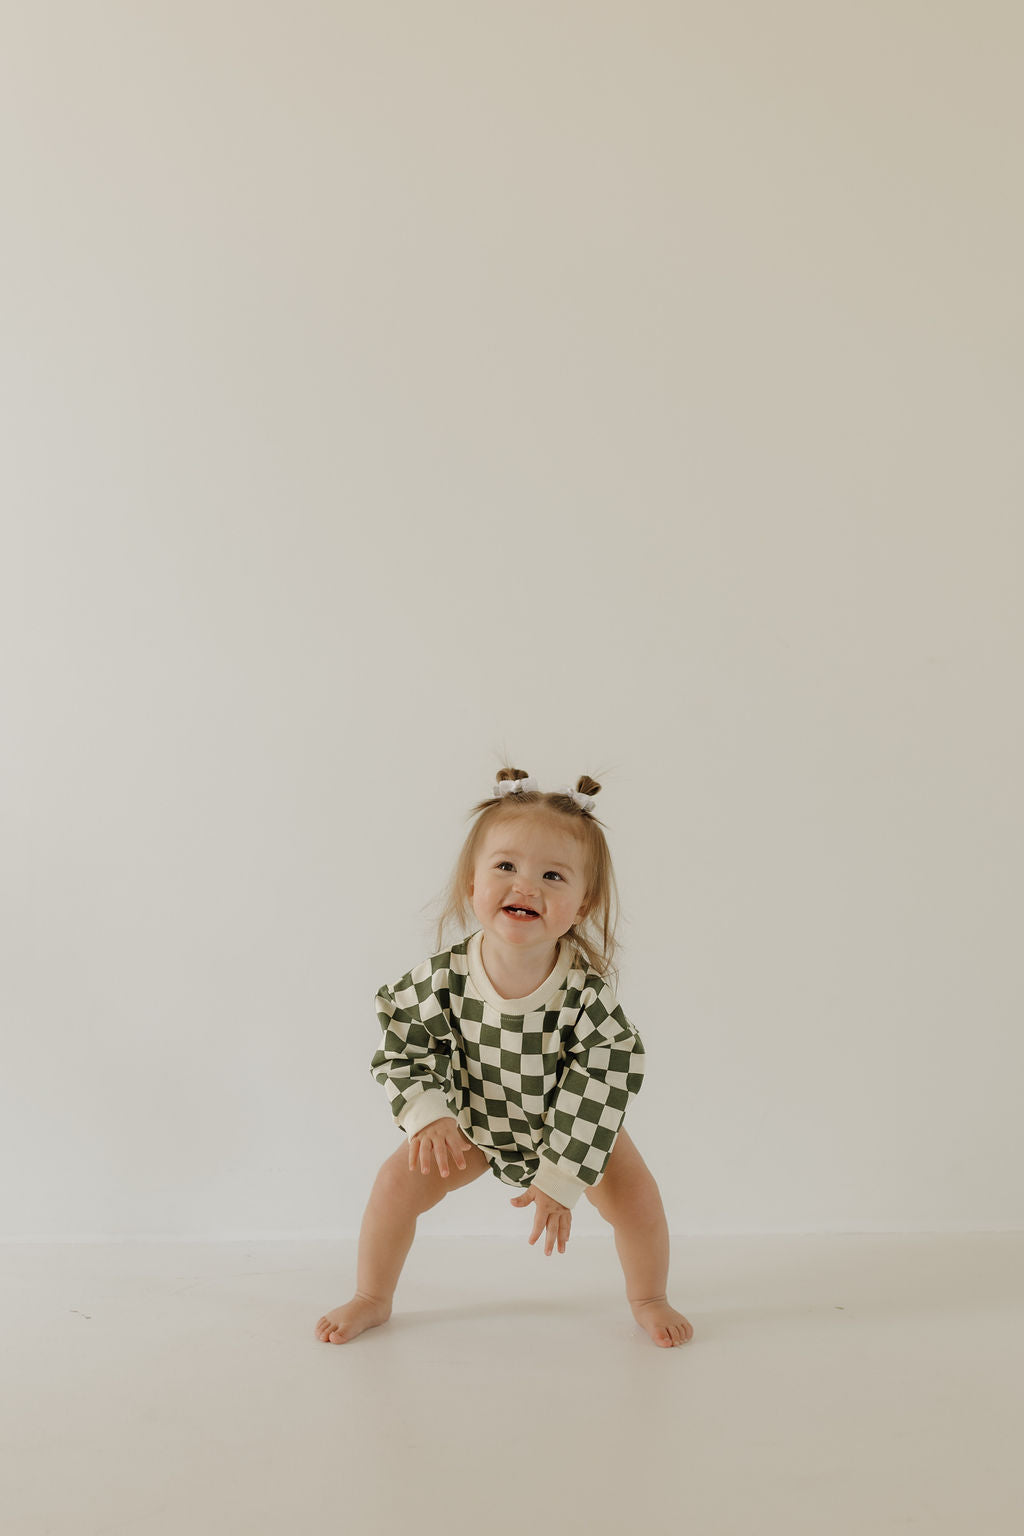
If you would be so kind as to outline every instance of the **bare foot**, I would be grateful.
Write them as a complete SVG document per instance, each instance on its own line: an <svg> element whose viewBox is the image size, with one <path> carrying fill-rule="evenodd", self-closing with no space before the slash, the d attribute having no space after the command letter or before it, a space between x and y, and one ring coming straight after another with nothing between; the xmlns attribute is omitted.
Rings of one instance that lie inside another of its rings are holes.
<svg viewBox="0 0 1024 1536"><path fill-rule="evenodd" d="M383 1302L356 1293L350 1302L323 1315L319 1320L315 1330L316 1336L320 1341L340 1344L351 1341L362 1332L385 1322L391 1317L391 1307Z"/></svg>
<svg viewBox="0 0 1024 1536"><path fill-rule="evenodd" d="M667 1298L658 1298L645 1302L632 1304L633 1317L648 1333L655 1343L662 1347L673 1347L683 1344L693 1337L694 1330L688 1320L668 1303Z"/></svg>

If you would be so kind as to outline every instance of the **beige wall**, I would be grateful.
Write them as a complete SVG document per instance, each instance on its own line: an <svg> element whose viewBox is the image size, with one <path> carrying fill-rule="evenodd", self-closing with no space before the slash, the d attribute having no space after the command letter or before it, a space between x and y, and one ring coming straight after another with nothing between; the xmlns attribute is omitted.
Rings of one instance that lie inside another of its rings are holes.
<svg viewBox="0 0 1024 1536"><path fill-rule="evenodd" d="M400 1143L367 1066L378 1039L372 994L432 951L429 910L504 747L547 788L585 771L597 775L625 911L620 999L646 1041L650 1075L628 1119L678 1232L1020 1228L1022 635L1021 10L1003 3L485 3L71 4L8 8L0 57L2 132L0 711L0 1151L5 1169L0 1236L354 1234L376 1165ZM529 1229L491 1178L426 1217L428 1231ZM602 1229L584 1201L577 1230Z"/></svg>

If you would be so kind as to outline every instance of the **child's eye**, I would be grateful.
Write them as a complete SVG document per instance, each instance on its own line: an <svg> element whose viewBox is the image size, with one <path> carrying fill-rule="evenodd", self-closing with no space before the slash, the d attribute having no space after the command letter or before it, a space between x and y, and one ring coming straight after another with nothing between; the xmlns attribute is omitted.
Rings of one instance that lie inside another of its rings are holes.
<svg viewBox="0 0 1024 1536"><path fill-rule="evenodd" d="M511 861L505 860L499 862L496 868L501 869L507 865L511 866ZM557 878L562 882L563 878L559 872L550 870L545 873L551 874L555 874Z"/></svg>

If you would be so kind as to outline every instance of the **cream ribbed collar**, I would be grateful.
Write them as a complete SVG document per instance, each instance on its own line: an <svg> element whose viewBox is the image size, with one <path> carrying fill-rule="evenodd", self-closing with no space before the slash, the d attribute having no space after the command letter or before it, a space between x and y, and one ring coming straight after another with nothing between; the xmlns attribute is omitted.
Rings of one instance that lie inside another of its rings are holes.
<svg viewBox="0 0 1024 1536"><path fill-rule="evenodd" d="M499 995L492 985L483 966L481 949L483 933L482 929L474 932L468 942L467 951L469 983L479 999L504 1014L515 1015L530 1013L544 1007L558 991L562 989L572 965L572 948L563 937L559 942L559 950L553 970L537 989L527 996L518 998L505 998Z"/></svg>

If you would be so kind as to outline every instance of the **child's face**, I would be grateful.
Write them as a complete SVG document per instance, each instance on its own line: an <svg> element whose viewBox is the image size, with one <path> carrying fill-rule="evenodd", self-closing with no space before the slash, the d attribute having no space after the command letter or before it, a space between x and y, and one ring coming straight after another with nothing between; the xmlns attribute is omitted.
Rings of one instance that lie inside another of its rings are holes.
<svg viewBox="0 0 1024 1536"><path fill-rule="evenodd" d="M569 832L562 829L549 817L519 815L488 828L476 861L470 889L472 908L487 934L515 949L549 949L583 914L585 875L581 843ZM529 907L538 915L530 919L510 915L506 909L510 905Z"/></svg>

